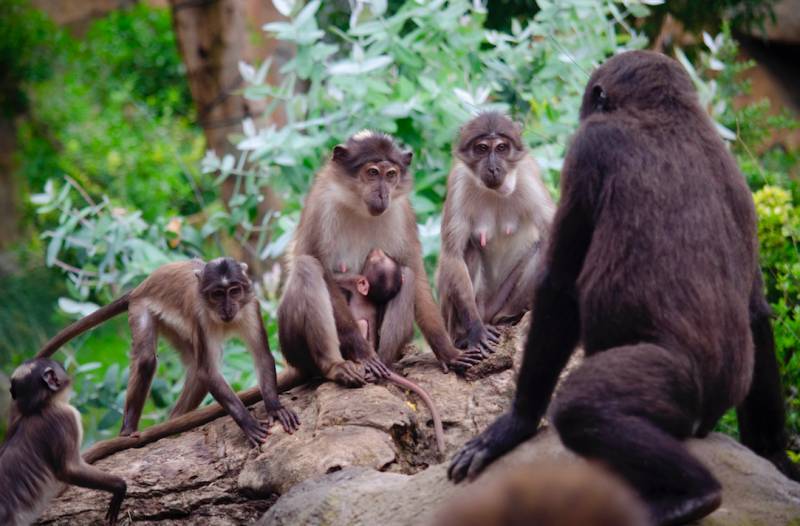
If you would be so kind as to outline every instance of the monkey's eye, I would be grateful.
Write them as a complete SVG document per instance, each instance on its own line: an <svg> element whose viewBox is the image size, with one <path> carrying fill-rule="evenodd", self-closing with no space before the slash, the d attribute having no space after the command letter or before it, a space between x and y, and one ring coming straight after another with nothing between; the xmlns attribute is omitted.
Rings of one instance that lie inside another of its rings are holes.
<svg viewBox="0 0 800 526"><path fill-rule="evenodd" d="M475 151L482 154L486 153L489 149L488 145L487 145L483 143L480 143L475 146Z"/></svg>
<svg viewBox="0 0 800 526"><path fill-rule="evenodd" d="M374 178L378 176L379 174L379 170L373 167L368 169L367 173L370 178Z"/></svg>
<svg viewBox="0 0 800 526"><path fill-rule="evenodd" d="M496 146L496 151L501 152L503 152L507 150L508 148L507 144L505 143L501 143Z"/></svg>
<svg viewBox="0 0 800 526"><path fill-rule="evenodd" d="M231 287L228 291L229 294L232 299L238 299L241 297L242 293L242 288L237 286L235 287Z"/></svg>
<svg viewBox="0 0 800 526"><path fill-rule="evenodd" d="M216 289L211 292L211 298L216 301L219 301L225 298L225 291L222 289Z"/></svg>
<svg viewBox="0 0 800 526"><path fill-rule="evenodd" d="M397 172L394 170L389 170L386 174L387 177L389 181L394 181L397 175Z"/></svg>

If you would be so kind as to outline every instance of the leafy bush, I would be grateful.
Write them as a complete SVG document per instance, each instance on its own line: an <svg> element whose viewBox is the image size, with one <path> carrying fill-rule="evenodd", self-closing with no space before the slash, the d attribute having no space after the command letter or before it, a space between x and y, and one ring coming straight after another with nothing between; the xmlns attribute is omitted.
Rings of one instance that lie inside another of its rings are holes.
<svg viewBox="0 0 800 526"><path fill-rule="evenodd" d="M317 17L321 2L275 1L275 5L290 19L265 26L270 35L293 44L297 55L281 68L282 82L274 86L264 82L271 63L240 65L246 98L267 100L267 113L279 112L286 116L286 125L259 129L247 119L237 142L241 155L218 158L211 152L202 161L203 172L217 174L215 185L232 178L234 191L229 203L207 202L193 217L183 217L180 209L139 214L139 205L107 181L87 189L93 198L81 197L82 182L52 183L34 199L42 212L58 221L48 232L48 261L67 263L71 298L85 301L95 295L106 298L113 289L134 284L151 268L163 261L194 254L217 255L222 243L233 238L266 261L280 258L298 221L304 195L316 170L336 143L364 127L392 133L415 151L413 202L418 216L426 261L431 269L437 255L439 222L452 141L459 125L481 108L503 108L525 124L525 140L544 169L550 186L554 190L568 140L576 125L581 93L592 68L615 52L644 46L645 40L630 20L647 15L651 1L574 0L538 2L539 10L529 22L512 21L509 33L483 29L487 14L478 1L450 0L391 2L356 2L361 8L345 25L320 27ZM726 31L715 37L705 35L706 50L696 55L697 68L680 50L678 56L695 80L702 102L717 122L721 134L730 141L754 189L769 183L785 194L790 182L781 172L793 153L744 156L771 124L789 124L767 116L765 107L735 109L731 99L741 88L734 77L743 68L735 63L735 47ZM778 241L776 226L767 228L762 253L771 300L780 320L776 325L786 385L796 385L799 370L791 351L797 340L796 244ZM112 407L112 412L97 412L101 428L116 426L125 377L120 369L106 370L102 389L83 388L80 401L87 406ZM274 312L281 269L278 264L257 284L274 350ZM255 383L243 347L234 343L226 351L226 375L237 387ZM154 391L157 403L147 411L158 419L177 394L176 371L168 367ZM281 211L260 219L257 210L266 185L277 191L285 204ZM774 208L775 190L766 190L759 208ZM797 397L793 394L791 421L797 427ZM61 305L79 312L85 306L61 301ZM788 295L779 296L783 282ZM108 198L96 197L101 188ZM770 281L770 273L784 277Z"/></svg>

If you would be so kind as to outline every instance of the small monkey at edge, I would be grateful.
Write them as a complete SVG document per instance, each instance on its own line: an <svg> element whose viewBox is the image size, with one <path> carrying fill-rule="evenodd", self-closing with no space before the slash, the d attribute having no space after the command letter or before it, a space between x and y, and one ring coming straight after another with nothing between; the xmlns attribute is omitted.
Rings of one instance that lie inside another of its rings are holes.
<svg viewBox="0 0 800 526"><path fill-rule="evenodd" d="M337 275L335 280L348 296L348 304L363 337L374 347L378 345L380 329L386 304L398 294L405 281L400 265L380 249L373 249L368 255L359 275ZM438 450L444 454L444 432L440 414L428 392L415 383L395 373L390 371L386 379L403 388L408 389L417 394L428 407L431 413ZM413 331L413 305L409 303L406 308L407 316L397 322L405 325L408 331Z"/></svg>
<svg viewBox="0 0 800 526"><path fill-rule="evenodd" d="M13 403L11 423L6 441L0 448L0 518L0 524L8 526L22 526L30 524L44 511L63 483L110 492L113 496L106 515L107 524L115 524L127 490L126 483L122 478L108 474L84 462L79 454L83 432L79 412L69 403L70 379L62 366L53 360L40 358L26 361L16 369L11 378L11 392Z"/></svg>
<svg viewBox="0 0 800 526"><path fill-rule="evenodd" d="M120 435L127 436L137 432L140 417L157 365L157 342L159 334L164 336L180 354L187 371L184 387L169 418L183 415L197 408L209 391L243 431L253 446L263 443L268 434L267 426L253 417L222 376L219 365L224 340L235 332L243 339L253 357L261 393L269 419L279 420L286 431L292 433L300 424L295 412L283 407L278 398L275 363L270 350L258 303L253 292L246 265L231 258L218 258L206 263L198 259L165 264L157 269L135 289L61 331L42 348L36 357L48 357L62 345L78 335L127 310L132 337L131 368Z"/></svg>
<svg viewBox="0 0 800 526"><path fill-rule="evenodd" d="M454 148L454 165L449 175L441 229L441 249L437 277L441 309L451 337L458 347L478 347L487 352L491 352L490 344L497 342L497 332L492 325L516 322L529 309L537 272L541 263L541 246L549 231L556 208L541 179L539 168L534 160L526 151L519 127L507 117L497 112L486 112L477 116L462 127L457 144Z"/></svg>

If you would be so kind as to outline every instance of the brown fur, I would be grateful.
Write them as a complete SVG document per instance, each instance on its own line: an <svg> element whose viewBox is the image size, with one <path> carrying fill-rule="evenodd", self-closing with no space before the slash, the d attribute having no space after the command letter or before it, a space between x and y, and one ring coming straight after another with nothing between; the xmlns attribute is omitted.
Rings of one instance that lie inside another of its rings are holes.
<svg viewBox="0 0 800 526"><path fill-rule="evenodd" d="M423 334L442 363L462 370L479 359L479 353L459 351L452 345L432 296L424 270L415 217L407 197L413 182L408 170L411 154L402 152L389 136L363 131L349 139L345 146L337 146L331 159L318 174L307 197L290 252L290 270L278 311L281 349L289 364L310 376L321 376L345 385L362 386L368 376L384 377L390 372L383 363L392 363L412 333L402 319L412 311ZM377 351L364 339L334 276L360 267L370 251L375 248L381 249L414 276L402 293L387 305ZM395 309L395 305L406 300L412 292L414 309ZM390 171L398 172L395 178L388 177Z"/></svg>
<svg viewBox="0 0 800 526"><path fill-rule="evenodd" d="M498 474L490 475L460 492L446 503L437 514L432 526L647 526L651 525L646 509L634 493L617 478L596 465L576 463L565 466L558 464L537 463L510 467Z"/></svg>
<svg viewBox="0 0 800 526"><path fill-rule="evenodd" d="M70 380L61 365L49 359L38 358L23 363L12 376L12 392L15 417L9 429L6 441L0 448L0 520L0 524L11 526L22 526L32 523L48 505L63 483L110 492L113 496L106 517L108 524L115 524L126 490L125 481L86 464L81 458L79 453L82 437L82 429L79 412L69 404Z"/></svg>
<svg viewBox="0 0 800 526"><path fill-rule="evenodd" d="M223 341L233 333L241 336L253 356L261 394L270 417L279 420L289 433L299 426L297 416L290 410L283 408L278 398L274 360L270 351L258 304L244 265L229 258L220 258L207 263L197 260L169 263L157 269L136 288L124 296L128 312L132 338L131 367L124 412L123 425L120 434L124 436L136 434L140 417L157 364L156 353L158 334L165 336L179 353L187 371L183 390L171 414L172 418L183 415L197 408L209 391L244 431L249 441L255 445L266 439L267 429L252 416L221 375L219 367ZM91 315L66 328L49 342L37 356L47 356L68 340L109 317L106 313L121 312L121 307L105 307L101 315ZM111 305L121 305L121 299Z"/></svg>
<svg viewBox="0 0 800 526"><path fill-rule="evenodd" d="M491 333L487 326L517 321L529 309L536 275L541 263L541 247L548 234L555 207L541 179L539 168L524 148L518 127L502 114L490 112L481 114L463 127L454 154L454 165L448 178L448 189L442 221L442 240L437 279L442 312L451 336L459 346L480 346L490 352Z"/></svg>
<svg viewBox="0 0 800 526"><path fill-rule="evenodd" d="M551 419L565 445L582 456L603 461L642 496L656 525L681 524L706 516L722 502L720 482L683 445L684 438L706 435L728 408L742 403L740 425L749 444L793 478L800 478L786 455L780 383L757 262L756 218L751 194L732 157L698 101L689 76L675 60L650 52L634 51L612 57L591 76L583 98L580 127L569 148L562 172L562 193L545 259L545 272L534 293L534 310L513 408L467 445L455 458L448 474L455 480L476 476L487 464L533 434L551 398L558 376L580 340L588 358L567 378L553 404Z"/></svg>

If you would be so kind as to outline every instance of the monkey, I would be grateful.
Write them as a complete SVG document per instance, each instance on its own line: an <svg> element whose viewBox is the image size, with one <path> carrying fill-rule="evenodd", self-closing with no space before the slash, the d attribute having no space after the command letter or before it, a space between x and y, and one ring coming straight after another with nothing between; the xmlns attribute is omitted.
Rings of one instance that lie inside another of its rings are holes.
<svg viewBox="0 0 800 526"><path fill-rule="evenodd" d="M673 59L653 52L632 51L613 56L592 73L582 98L579 127L568 148L561 175L561 199L556 212L541 275L534 292L532 317L512 408L464 446L450 464L448 476L456 482L477 476L487 464L535 434L552 396L559 374L580 341L587 359L565 379L550 408L550 419L565 446L581 456L602 462L639 493L656 525L681 524L706 516L721 504L721 483L681 443L686 438L707 436L726 409L739 406L742 440L796 481L799 472L787 457L780 381L760 276L755 210L751 193L733 158L700 104L688 73Z"/></svg>
<svg viewBox="0 0 800 526"><path fill-rule="evenodd" d="M415 217L408 196L413 183L409 167L413 154L409 151L402 151L391 136L371 131L361 131L335 147L330 158L317 175L307 197L289 251L289 271L278 309L279 339L283 355L292 368L307 376L321 376L345 386L357 387L365 384L368 377L379 379L389 375L387 365L397 361L400 351L413 335L413 325L402 321L412 314L425 338L443 367L461 373L484 357L475 347L459 351L452 343L434 299L425 273ZM400 265L407 285L385 306L377 348L373 348L362 335L343 294L333 276L357 269L373 248L380 248Z"/></svg>
<svg viewBox="0 0 800 526"><path fill-rule="evenodd" d="M380 249L373 249L368 255L359 274L336 275L335 281L349 296L348 305L363 337L373 346L377 345L382 315L386 304L396 296L402 287L404 280L401 267ZM420 386L390 370L387 380L418 395L428 407L431 413L438 451L443 454L445 447L443 425L437 408L429 394ZM413 323L410 317L406 319L409 330L413 330Z"/></svg>
<svg viewBox="0 0 800 526"><path fill-rule="evenodd" d="M548 233L555 209L552 199L542 181L538 165L526 151L519 126L499 112L484 112L461 127L458 141L453 150L454 164L448 177L447 192L442 219L440 256L437 272L437 285L442 313L451 336L458 347L477 347L486 352L492 352L491 344L497 343L498 333L494 325L514 323L529 309L537 271L541 264L541 246Z"/></svg>
<svg viewBox="0 0 800 526"><path fill-rule="evenodd" d="M652 522L643 503L627 485L599 465L588 463L551 464L546 461L512 466L497 474L487 475L486 479L469 486L455 495L436 514L431 526L651 526Z"/></svg>
<svg viewBox="0 0 800 526"><path fill-rule="evenodd" d="M267 427L253 417L222 376L219 367L223 342L230 335L237 334L244 340L253 357L260 390L269 418L280 422L289 434L299 427L299 419L294 412L282 406L279 400L274 359L271 354L257 299L247 274L247 265L223 256L206 263L198 259L168 263L158 268L138 286L118 299L64 329L44 345L36 357L48 357L62 345L78 335L127 310L132 337L131 368L120 436L136 435L141 414L157 365L157 339L162 334L179 353L187 371L184 387L169 417L179 417L197 408L209 392L225 409L243 431L251 444L256 447L267 439Z"/></svg>
<svg viewBox="0 0 800 526"><path fill-rule="evenodd" d="M107 524L115 524L127 491L126 482L120 477L108 474L84 462L79 455L83 431L79 412L69 402L71 382L65 370L58 362L43 357L24 362L14 372L11 378L11 393L15 412L5 441L0 448L0 494L0 524L11 526L24 526L32 523L48 505L63 483L110 492L112 496L106 516Z"/></svg>

